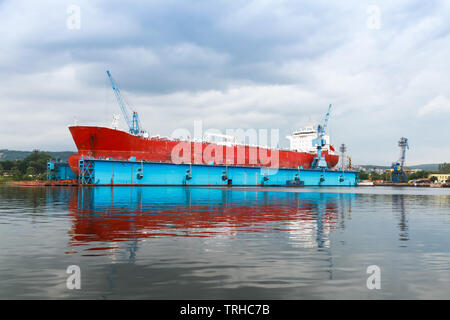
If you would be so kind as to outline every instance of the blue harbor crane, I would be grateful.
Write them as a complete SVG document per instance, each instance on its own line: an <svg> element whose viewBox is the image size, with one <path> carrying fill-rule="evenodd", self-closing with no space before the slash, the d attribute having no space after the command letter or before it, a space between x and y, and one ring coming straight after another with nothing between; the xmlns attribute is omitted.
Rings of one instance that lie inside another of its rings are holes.
<svg viewBox="0 0 450 320"><path fill-rule="evenodd" d="M116 98L129 129L129 133L135 135L145 134L145 130L142 130L141 125L139 118L138 113L132 110L132 117L130 120L129 112L129 108L122 97L119 89L115 81L111 75L110 71L106 71L108 77L112 86L112 88L115 94Z"/></svg>
<svg viewBox="0 0 450 320"><path fill-rule="evenodd" d="M397 162L393 163L391 168L392 174L391 182L396 183L407 183L408 181L404 168L405 161L406 149L409 149L408 139L404 137L403 137L399 139L398 145L401 150L399 159Z"/></svg>
<svg viewBox="0 0 450 320"><path fill-rule="evenodd" d="M312 163L312 168L315 169L324 169L328 167L328 165L324 156L323 155L322 151L323 147L327 144L327 142L325 138L328 122L332 105L330 104L326 115L325 118L323 125L319 124L318 126L317 124L317 138L312 141L313 145L317 150L317 154Z"/></svg>

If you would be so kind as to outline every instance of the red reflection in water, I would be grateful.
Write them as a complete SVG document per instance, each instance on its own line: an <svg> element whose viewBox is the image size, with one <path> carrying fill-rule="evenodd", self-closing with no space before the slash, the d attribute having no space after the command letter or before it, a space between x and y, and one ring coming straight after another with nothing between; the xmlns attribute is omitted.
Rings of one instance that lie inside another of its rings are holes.
<svg viewBox="0 0 450 320"><path fill-rule="evenodd" d="M137 199L129 199L125 202L115 202L112 197L97 207L91 203L91 199L81 200L80 191L75 192L69 203L69 213L72 219L72 226L70 231L72 247L82 243L95 241L114 242L156 237L211 237L221 235L233 236L238 232L298 232L306 229L310 235L313 230L318 237L323 233L327 234L334 229L337 221L337 202L332 199L301 199L289 197L283 198L279 201L236 201L212 203L178 202L174 199L169 203L142 206Z"/></svg>

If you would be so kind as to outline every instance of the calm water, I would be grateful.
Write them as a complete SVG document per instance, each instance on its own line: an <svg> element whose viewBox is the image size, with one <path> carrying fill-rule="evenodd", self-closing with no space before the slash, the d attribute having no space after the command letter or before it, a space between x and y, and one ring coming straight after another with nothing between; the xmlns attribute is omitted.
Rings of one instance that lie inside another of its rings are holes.
<svg viewBox="0 0 450 320"><path fill-rule="evenodd" d="M396 189L380 187L301 189L222 189L174 187L168 188L150 187L44 188L0 186L0 299L43 299L68 298L108 299L117 298L177 299L357 299L450 298L450 189ZM66 268L77 264L81 270L81 290L68 290ZM381 290L369 290L366 285L369 265L378 265L381 271Z"/></svg>

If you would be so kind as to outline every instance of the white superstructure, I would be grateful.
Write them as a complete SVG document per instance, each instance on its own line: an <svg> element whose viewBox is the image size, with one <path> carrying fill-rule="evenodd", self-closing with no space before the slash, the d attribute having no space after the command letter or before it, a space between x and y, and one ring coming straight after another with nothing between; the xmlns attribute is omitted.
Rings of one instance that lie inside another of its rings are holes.
<svg viewBox="0 0 450 320"><path fill-rule="evenodd" d="M296 131L290 136L285 137L290 141L290 150L301 152L315 153L317 151L313 144L313 140L317 138L317 132L316 127L311 125L304 128ZM322 149L330 152L328 153L333 153L333 151L330 147L330 138L327 134L323 137L327 143Z"/></svg>

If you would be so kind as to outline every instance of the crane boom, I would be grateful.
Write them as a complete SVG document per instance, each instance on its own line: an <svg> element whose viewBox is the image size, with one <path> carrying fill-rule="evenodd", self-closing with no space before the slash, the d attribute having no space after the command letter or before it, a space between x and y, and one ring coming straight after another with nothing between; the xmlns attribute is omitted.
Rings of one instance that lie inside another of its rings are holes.
<svg viewBox="0 0 450 320"><path fill-rule="evenodd" d="M130 133L136 135L140 133L141 132L140 123L137 112L132 111L132 121L130 118L127 105L123 99L121 95L120 91L116 83L111 75L110 71L106 71L108 77L115 95L118 103L120 107L125 120L128 126L129 130Z"/></svg>
<svg viewBox="0 0 450 320"><path fill-rule="evenodd" d="M406 149L409 149L408 139L403 137L402 137L399 142L398 144L401 149L399 162L401 165L402 170L404 167L405 160L406 156Z"/></svg>
<svg viewBox="0 0 450 320"><path fill-rule="evenodd" d="M326 130L328 125L328 122L330 115L332 104L330 104L326 115L325 117L324 124L322 128L322 137L326 134Z"/></svg>

